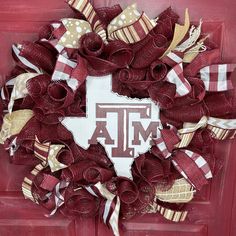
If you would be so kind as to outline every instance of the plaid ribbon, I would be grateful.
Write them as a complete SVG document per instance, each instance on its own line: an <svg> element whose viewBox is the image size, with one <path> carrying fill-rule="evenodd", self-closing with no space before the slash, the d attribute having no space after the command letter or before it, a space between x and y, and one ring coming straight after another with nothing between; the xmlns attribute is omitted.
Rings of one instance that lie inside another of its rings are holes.
<svg viewBox="0 0 236 236"><path fill-rule="evenodd" d="M205 87L207 91L218 91L216 92L231 90L229 89L233 89L233 86L230 77L231 73L235 70L236 66L236 64L222 64L218 65L212 65L205 67L200 70L200 76L201 80L203 80Z"/></svg>
<svg viewBox="0 0 236 236"><path fill-rule="evenodd" d="M30 172L29 176L24 178L22 185L22 190L23 194L26 199L29 199L37 204L39 204L38 202L38 198L35 194L34 195L32 190L33 182L33 181L36 177L45 167L43 164L37 164L34 169Z"/></svg>
<svg viewBox="0 0 236 236"><path fill-rule="evenodd" d="M105 200L106 199L105 207L103 213L103 220L105 224L109 224L111 227L115 236L119 236L119 229L118 225L120 206L120 201L119 197L115 195L108 191L106 187L99 182L95 185L90 187L85 187L85 188L88 192L96 197L98 197L98 194L102 196Z"/></svg>
<svg viewBox="0 0 236 236"><path fill-rule="evenodd" d="M85 60L81 57L79 56L76 63L73 61L68 59L62 55L59 55L57 61L52 77L52 81L56 81L65 80L68 86L74 91L84 82L87 76L87 68Z"/></svg>
<svg viewBox="0 0 236 236"><path fill-rule="evenodd" d="M167 81L176 85L176 97L184 96L191 92L191 86L190 84L184 76L183 69L183 63L181 62L173 67L168 73L166 77L166 81Z"/></svg>
<svg viewBox="0 0 236 236"><path fill-rule="evenodd" d="M184 53L182 52L174 51L170 51L170 52L161 58L161 61L166 64L173 68L167 73L166 80L167 81L176 85L176 97L184 96L191 92L191 86L187 79L185 78L183 70L183 61Z"/></svg>

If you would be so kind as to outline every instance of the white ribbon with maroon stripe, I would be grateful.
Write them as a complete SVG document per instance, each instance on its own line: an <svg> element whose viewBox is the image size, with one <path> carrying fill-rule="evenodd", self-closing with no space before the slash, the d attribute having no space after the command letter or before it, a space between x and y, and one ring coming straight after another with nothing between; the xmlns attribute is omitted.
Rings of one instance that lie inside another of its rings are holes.
<svg viewBox="0 0 236 236"><path fill-rule="evenodd" d="M119 236L119 229L118 225L119 217L120 205L120 201L119 197L115 195L108 191L106 187L99 182L95 185L90 187L85 187L85 188L88 192L96 197L98 197L97 193L106 199L105 208L103 214L103 220L105 224L109 224L111 227L115 236Z"/></svg>
<svg viewBox="0 0 236 236"><path fill-rule="evenodd" d="M204 175L206 180L207 180L213 177L209 166L205 159L200 155L189 150L181 150L181 152L183 152L187 158L189 158L195 163L196 167L200 169L201 170L201 174ZM196 188L197 187L193 181L192 182L191 176L190 176L186 173L185 169L180 166L181 163L180 163L173 158L172 161L172 162L175 167L180 173L192 186ZM195 172L193 168L191 175L195 175ZM178 155L177 153L176 155Z"/></svg>

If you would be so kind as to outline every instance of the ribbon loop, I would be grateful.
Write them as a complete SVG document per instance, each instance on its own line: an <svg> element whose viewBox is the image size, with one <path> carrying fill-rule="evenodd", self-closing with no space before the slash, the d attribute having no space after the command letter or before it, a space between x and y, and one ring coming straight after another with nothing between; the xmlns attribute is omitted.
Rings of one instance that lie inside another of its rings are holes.
<svg viewBox="0 0 236 236"><path fill-rule="evenodd" d="M62 55L59 55L58 58L52 77L52 81L56 81L65 80L68 86L74 91L84 82L86 78L88 73L87 71L87 67L86 62L82 57L78 56L77 62L68 59Z"/></svg>

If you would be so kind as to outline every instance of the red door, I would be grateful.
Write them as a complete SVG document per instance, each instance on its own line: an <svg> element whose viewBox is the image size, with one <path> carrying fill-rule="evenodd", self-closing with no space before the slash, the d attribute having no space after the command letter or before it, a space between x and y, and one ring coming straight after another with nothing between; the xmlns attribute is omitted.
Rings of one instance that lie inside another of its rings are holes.
<svg viewBox="0 0 236 236"><path fill-rule="evenodd" d="M172 236L229 236L236 235L236 194L236 159L234 155L236 151L236 140L230 143L226 142L218 145L218 151L224 163L224 167L220 174L214 178L210 186L204 188L201 197L196 197L195 201L189 206L190 213L187 221L183 223L175 223L169 222L157 215L151 215L135 218L129 221L122 222L122 235L133 235L138 236L149 235ZM69 220L59 215L49 219L44 216L45 212L39 207L28 200L24 200L20 190L23 178L28 171L27 167L15 166L10 164L8 156L1 147L0 152L0 236L31 235L41 235L62 236L70 235L89 236L102 235L100 236L112 235L110 231L101 223L97 219ZM36 0L32 1L24 0L14 0L8 1L0 0L0 84L4 82L4 77L9 71L12 66L11 51L11 44L27 39L32 40L36 37L39 27L50 21L69 16L71 12L63 0ZM232 0L168 0L151 0L147 1L141 0L137 0L138 6L151 16L154 16L166 8L170 5L181 15L185 7L189 7L191 19L197 21L201 16L206 23L205 30L212 33L213 40L222 47L222 58L228 62L232 62L235 57L236 53L235 37L236 33L236 17L235 13L236 5L236 1ZM134 1L128 0L94 0L95 6L111 6L118 2L124 6Z"/></svg>

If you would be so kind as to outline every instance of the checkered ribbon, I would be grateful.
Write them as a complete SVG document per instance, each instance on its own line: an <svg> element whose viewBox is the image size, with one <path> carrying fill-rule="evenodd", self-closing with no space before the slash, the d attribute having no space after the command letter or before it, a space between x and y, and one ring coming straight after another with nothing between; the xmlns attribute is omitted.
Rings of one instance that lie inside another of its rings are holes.
<svg viewBox="0 0 236 236"><path fill-rule="evenodd" d="M68 59L62 55L59 55L57 61L52 77L52 81L58 81L62 80L66 81L67 85L74 91L84 82L87 76L87 68L85 60L81 57L78 57L77 63Z"/></svg>
<svg viewBox="0 0 236 236"><path fill-rule="evenodd" d="M68 3L71 7L83 14L89 23L91 24L93 31L100 35L103 40L104 40L105 42L107 37L106 32L94 8L90 2L88 1L90 0L69 0Z"/></svg>
<svg viewBox="0 0 236 236"><path fill-rule="evenodd" d="M105 199L106 199L105 207L103 213L103 220L105 224L109 224L111 227L115 236L119 236L119 229L118 225L120 206L120 201L119 197L115 195L108 191L106 187L99 182L95 185L90 187L85 187L86 190L91 194L96 197L98 197L98 195L100 195Z"/></svg>
<svg viewBox="0 0 236 236"><path fill-rule="evenodd" d="M212 174L209 166L203 157L200 155L191 151L184 149L180 149L174 148L176 149L169 150L167 146L167 143L172 142L173 139L175 139L175 135L178 136L178 135L173 133L166 138L164 139L162 133L161 135L162 131L155 140L153 140L156 145L156 146L162 155L165 159L170 158L171 158L171 161L175 167L186 180L194 187L199 190L200 190L202 186L206 184L208 179L212 178ZM175 147L179 145L176 143Z"/></svg>
<svg viewBox="0 0 236 236"><path fill-rule="evenodd" d="M231 90L229 89L233 89L233 86L231 81L230 76L235 69L236 68L236 64L222 64L218 65L212 65L205 67L200 70L200 76L201 80L203 80L205 87L207 91L218 91L216 92Z"/></svg>

